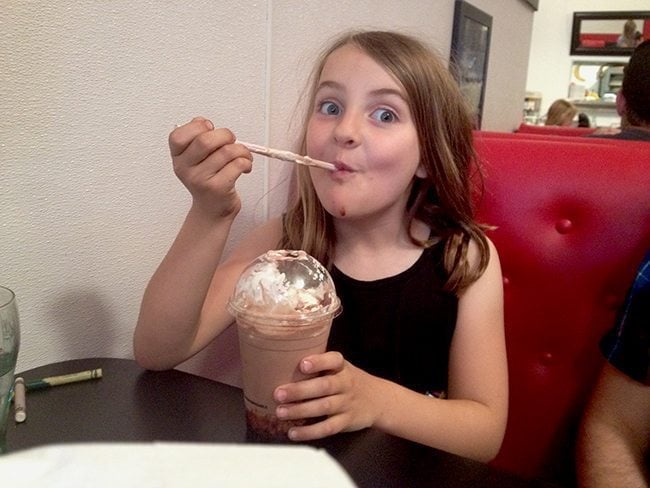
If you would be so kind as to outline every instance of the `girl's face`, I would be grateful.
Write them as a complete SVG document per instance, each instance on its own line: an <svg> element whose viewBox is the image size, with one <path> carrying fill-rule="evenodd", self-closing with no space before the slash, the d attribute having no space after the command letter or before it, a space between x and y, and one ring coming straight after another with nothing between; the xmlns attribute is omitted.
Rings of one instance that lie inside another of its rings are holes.
<svg viewBox="0 0 650 488"><path fill-rule="evenodd" d="M335 163L339 169L333 172L310 168L310 172L315 189L324 208L336 218L352 218L375 217L389 213L403 217L414 176L425 177L424 171L419 167L419 148L416 128L401 84L380 65L356 46L346 45L336 50L328 57L320 78L307 128L306 141L307 154L311 157Z"/></svg>

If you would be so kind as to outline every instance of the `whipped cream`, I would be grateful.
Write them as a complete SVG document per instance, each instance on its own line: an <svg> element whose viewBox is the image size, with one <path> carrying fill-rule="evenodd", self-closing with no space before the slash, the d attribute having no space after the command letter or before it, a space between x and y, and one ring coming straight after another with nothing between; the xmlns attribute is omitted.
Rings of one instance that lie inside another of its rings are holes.
<svg viewBox="0 0 650 488"><path fill-rule="evenodd" d="M259 257L248 266L241 275L230 303L235 312L245 311L273 315L296 315L315 314L338 308L338 301L332 280L325 268L311 256L303 251L270 251Z"/></svg>

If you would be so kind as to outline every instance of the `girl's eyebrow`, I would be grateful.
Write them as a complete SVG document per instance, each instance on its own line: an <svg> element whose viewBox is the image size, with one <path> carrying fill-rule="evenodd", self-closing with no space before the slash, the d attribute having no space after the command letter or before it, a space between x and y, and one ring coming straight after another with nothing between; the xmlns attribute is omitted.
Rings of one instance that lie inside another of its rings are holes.
<svg viewBox="0 0 650 488"><path fill-rule="evenodd" d="M370 91L370 95L375 96L390 95L397 96L405 102L408 102L402 91L397 89L391 88L380 88L375 90ZM326 80L321 82L318 86L317 91L321 90L323 88L330 88L340 90L344 89L343 85L335 81Z"/></svg>

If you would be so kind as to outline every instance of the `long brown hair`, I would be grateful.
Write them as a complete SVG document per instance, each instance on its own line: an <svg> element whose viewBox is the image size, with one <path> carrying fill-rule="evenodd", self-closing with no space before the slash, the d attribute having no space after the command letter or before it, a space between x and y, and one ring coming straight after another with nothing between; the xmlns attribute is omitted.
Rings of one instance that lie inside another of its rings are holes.
<svg viewBox="0 0 650 488"><path fill-rule="evenodd" d="M394 76L403 85L416 128L420 145L420 163L427 172L426 178L415 178L407 208L407 229L415 218L427 224L431 230L431 238L423 242L410 235L411 240L419 246L444 245L444 268L447 275L447 289L454 292L464 289L482 274L489 260L489 247L482 227L474 220L473 191L481 186L473 184L474 176L480 176L472 136L472 119L457 84L437 54L416 39L399 33L382 31L347 32L322 53L311 76L308 108L304 121L299 150L305 152L306 130L320 76L328 56L343 45L353 45L361 49ZM281 247L302 249L330 267L336 239L332 218L320 204L307 169L298 166L296 177L297 187L296 196L284 218L285 231ZM466 256L471 239L478 244L480 258L477 266L471 267Z"/></svg>
<svg viewBox="0 0 650 488"><path fill-rule="evenodd" d="M574 118L578 111L574 104L564 99L558 99L552 103L548 110L545 125L549 126L552 125L562 125L567 120L571 120Z"/></svg>

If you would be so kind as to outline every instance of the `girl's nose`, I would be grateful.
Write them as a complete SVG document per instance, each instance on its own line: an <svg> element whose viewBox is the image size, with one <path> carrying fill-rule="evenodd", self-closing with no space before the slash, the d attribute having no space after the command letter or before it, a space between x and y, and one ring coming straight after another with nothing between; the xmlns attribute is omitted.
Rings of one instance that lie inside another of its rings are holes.
<svg viewBox="0 0 650 488"><path fill-rule="evenodd" d="M359 123L359 118L354 114L346 111L338 120L334 130L334 139L339 145L350 146L357 144L360 138L359 133L360 128Z"/></svg>

